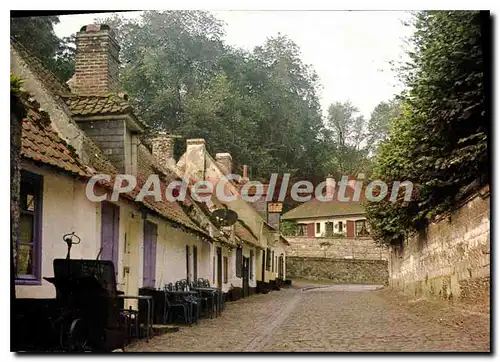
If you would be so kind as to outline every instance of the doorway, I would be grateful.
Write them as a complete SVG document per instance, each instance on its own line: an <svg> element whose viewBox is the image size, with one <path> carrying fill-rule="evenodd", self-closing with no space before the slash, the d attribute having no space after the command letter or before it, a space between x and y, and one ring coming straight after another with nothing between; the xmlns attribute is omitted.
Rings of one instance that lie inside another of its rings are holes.
<svg viewBox="0 0 500 362"><path fill-rule="evenodd" d="M242 280L243 278L243 297L248 297L249 295L249 258L243 256Z"/></svg>
<svg viewBox="0 0 500 362"><path fill-rule="evenodd" d="M149 221L145 220L144 223L144 233L143 264L143 287L155 287L156 256L157 234L157 225Z"/></svg>
<svg viewBox="0 0 500 362"><path fill-rule="evenodd" d="M113 262L116 276L118 273L118 245L119 231L119 213L120 209L117 205L104 201L102 202L101 217L101 244L102 250L100 256L100 260L109 260Z"/></svg>
<svg viewBox="0 0 500 362"><path fill-rule="evenodd" d="M222 249L221 247L217 247L216 253L217 255L217 288L222 289Z"/></svg>

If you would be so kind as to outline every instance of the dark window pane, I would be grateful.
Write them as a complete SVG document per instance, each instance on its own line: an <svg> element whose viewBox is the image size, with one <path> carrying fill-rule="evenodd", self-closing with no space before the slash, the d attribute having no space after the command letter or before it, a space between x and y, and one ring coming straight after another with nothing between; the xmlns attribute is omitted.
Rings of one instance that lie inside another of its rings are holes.
<svg viewBox="0 0 500 362"><path fill-rule="evenodd" d="M21 214L20 219L19 242L24 243L33 243L34 241L33 237L34 219L34 215L26 214Z"/></svg>
<svg viewBox="0 0 500 362"><path fill-rule="evenodd" d="M18 245L18 268L17 273L21 275L33 275L33 247L28 245Z"/></svg>

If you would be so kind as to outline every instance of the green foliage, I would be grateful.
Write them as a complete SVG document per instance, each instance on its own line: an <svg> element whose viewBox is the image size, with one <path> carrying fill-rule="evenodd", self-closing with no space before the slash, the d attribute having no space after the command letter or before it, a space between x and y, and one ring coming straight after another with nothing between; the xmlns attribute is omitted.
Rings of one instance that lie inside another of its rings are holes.
<svg viewBox="0 0 500 362"><path fill-rule="evenodd" d="M399 201L393 204L384 202L368 204L367 213L375 240L390 244L397 244L406 236L417 231L439 214L450 211L464 195L489 181L489 164L487 148L488 123L484 95L484 69L481 42L480 13L475 11L426 11L415 14L414 23L416 31L411 40L414 49L409 54L411 62L400 71L408 89L402 97L401 111L391 125L389 139L380 144L374 168L374 178L380 178L390 183L395 180L409 180L419 188L410 202Z"/></svg>
<svg viewBox="0 0 500 362"><path fill-rule="evenodd" d="M382 102L377 105L371 114L367 129L368 127L367 145L371 152L375 152L380 142L387 140L389 136L390 127L394 119L400 116L401 112L401 104L399 99L394 99L387 102Z"/></svg>
<svg viewBox="0 0 500 362"><path fill-rule="evenodd" d="M46 67L63 80L67 80L74 74L74 36L69 37L62 39L58 38L54 31L54 25L58 24L59 20L58 16L38 16L34 17L22 17L10 19L11 33L11 37L15 39L41 60Z"/></svg>
<svg viewBox="0 0 500 362"><path fill-rule="evenodd" d="M325 177L321 166L323 142L320 138L323 128L321 112L317 95L318 78L311 67L300 61L300 48L287 37L279 34L266 40L264 44L250 51L235 48L223 43L224 25L210 13L201 11L146 11L140 18L127 20L118 16L101 20L117 30L122 51L122 84L140 111L141 115L152 127L153 131L164 130L186 137L205 137L210 152L230 152L235 162L234 169L238 173L244 163L250 166L250 176L255 179L268 179L271 172L293 172L296 177Z"/></svg>
<svg viewBox="0 0 500 362"><path fill-rule="evenodd" d="M293 236L297 235L298 226L296 222L289 220L282 220L280 224L281 233L286 236Z"/></svg>
<svg viewBox="0 0 500 362"><path fill-rule="evenodd" d="M23 82L21 78L18 77L11 73L10 74L10 90L11 94L17 97L21 94L21 90Z"/></svg>
<svg viewBox="0 0 500 362"><path fill-rule="evenodd" d="M331 104L328 110L326 138L329 141L327 145L328 154L326 166L332 176L338 179L344 175L356 176L362 172L367 173L370 167L370 162L368 158L369 147L368 140L367 123L362 115L358 115L359 111L356 107L349 102L336 102Z"/></svg>

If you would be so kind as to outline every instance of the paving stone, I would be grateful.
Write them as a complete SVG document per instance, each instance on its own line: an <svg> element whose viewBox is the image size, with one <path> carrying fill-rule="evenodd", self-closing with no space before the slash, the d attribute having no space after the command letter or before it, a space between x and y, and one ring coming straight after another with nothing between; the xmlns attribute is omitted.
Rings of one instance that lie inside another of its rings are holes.
<svg viewBox="0 0 500 362"><path fill-rule="evenodd" d="M340 287L303 290L296 287L272 292L265 295L256 295L227 304L226 309L220 317L212 319L203 319L197 326L181 327L179 332L154 337L148 342L142 341L126 347L124 351L178 351L218 351L315 352L420 351L490 351L489 314L476 313L468 315L458 307L421 301L417 302L405 299L398 294L385 290L371 291L367 288L342 290Z"/></svg>

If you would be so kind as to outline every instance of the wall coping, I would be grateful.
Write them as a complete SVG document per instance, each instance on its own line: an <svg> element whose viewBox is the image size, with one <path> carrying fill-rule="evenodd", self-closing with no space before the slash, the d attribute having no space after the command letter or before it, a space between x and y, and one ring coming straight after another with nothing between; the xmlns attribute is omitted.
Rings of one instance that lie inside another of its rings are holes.
<svg viewBox="0 0 500 362"><path fill-rule="evenodd" d="M387 263L388 261L389 260L383 259L367 259L361 258L363 259L355 258L342 258L320 257L298 256L287 255L285 259L306 259L309 261L334 261L351 262L349 263L358 262L383 262Z"/></svg>

